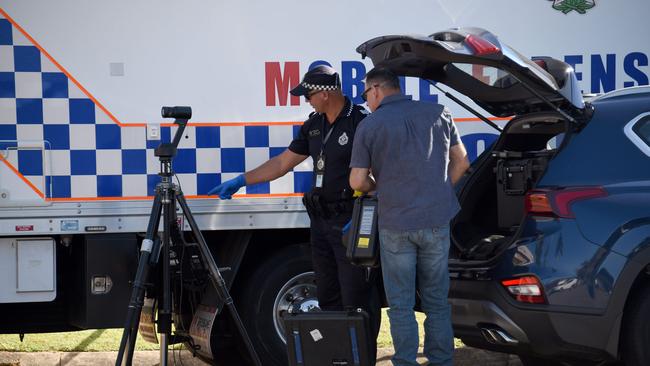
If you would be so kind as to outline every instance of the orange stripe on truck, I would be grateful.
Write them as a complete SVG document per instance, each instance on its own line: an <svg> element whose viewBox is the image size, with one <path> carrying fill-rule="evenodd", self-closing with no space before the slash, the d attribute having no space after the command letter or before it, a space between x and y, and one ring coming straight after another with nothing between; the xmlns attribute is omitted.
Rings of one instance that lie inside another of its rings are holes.
<svg viewBox="0 0 650 366"><path fill-rule="evenodd" d="M43 192L42 192L36 187L23 175L9 162L0 154L0 161L1 161L11 170L41 198L45 198L45 196Z"/></svg>

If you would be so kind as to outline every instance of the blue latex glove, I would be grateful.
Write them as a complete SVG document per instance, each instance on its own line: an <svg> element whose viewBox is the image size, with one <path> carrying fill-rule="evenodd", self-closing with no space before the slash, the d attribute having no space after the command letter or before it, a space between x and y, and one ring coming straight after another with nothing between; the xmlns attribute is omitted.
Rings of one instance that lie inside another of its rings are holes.
<svg viewBox="0 0 650 366"><path fill-rule="evenodd" d="M231 199L233 194L237 192L240 188L246 185L244 174L242 174L234 178L227 181L211 189L208 193L208 195L212 195L216 194L222 199Z"/></svg>

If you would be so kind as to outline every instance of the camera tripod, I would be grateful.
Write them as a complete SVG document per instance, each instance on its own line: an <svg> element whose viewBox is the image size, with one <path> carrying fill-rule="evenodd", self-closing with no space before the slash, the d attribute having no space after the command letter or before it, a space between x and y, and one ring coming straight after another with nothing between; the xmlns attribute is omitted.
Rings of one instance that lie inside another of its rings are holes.
<svg viewBox="0 0 650 366"><path fill-rule="evenodd" d="M128 308L124 330L115 366L132 364L139 323L149 270L160 263L159 257L162 253L162 286L159 296L162 304L158 308L158 333L160 333L160 366L168 366L168 347L170 342L175 343L184 340L172 337L172 300L170 262L170 249L172 238L172 230L179 229L171 226L177 225L176 214L176 202L180 206L193 234L197 241L201 258L209 274L210 279L221 302L226 305L255 365L261 365L259 358L237 312L224 280L194 219L180 188L172 183L172 161L177 152L177 147L192 112L190 107L162 107L162 118L175 118L174 122L178 128L171 143L161 143L155 151L155 156L159 157L161 168L161 182L155 187L155 195L145 238L142 242L138 267ZM162 212L163 229L160 241L155 241Z"/></svg>

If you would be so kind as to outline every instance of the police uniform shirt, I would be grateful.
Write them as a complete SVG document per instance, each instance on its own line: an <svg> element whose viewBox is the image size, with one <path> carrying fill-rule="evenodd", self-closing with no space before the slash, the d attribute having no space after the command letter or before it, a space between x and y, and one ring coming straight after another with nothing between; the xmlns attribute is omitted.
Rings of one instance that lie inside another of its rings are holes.
<svg viewBox="0 0 650 366"><path fill-rule="evenodd" d="M362 106L355 105L346 97L343 109L332 125L328 122L325 114L312 113L308 120L304 122L298 134L289 146L289 150L297 154L311 156L315 166L321 151L323 141L330 129L333 129L323 149L325 157L325 171L322 186L323 197L328 201L337 201L345 196L350 197L352 191L349 185L349 167L354 135L359 123L368 113ZM315 183L315 173L312 182L312 190Z"/></svg>

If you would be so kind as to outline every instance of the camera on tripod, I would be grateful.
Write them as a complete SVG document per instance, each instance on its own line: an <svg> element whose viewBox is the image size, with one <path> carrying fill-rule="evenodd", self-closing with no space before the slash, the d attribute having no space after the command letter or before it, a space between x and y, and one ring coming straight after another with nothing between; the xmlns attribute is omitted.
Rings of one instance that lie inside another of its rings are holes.
<svg viewBox="0 0 650 366"><path fill-rule="evenodd" d="M194 246L220 301L227 307L236 326L249 352L252 362L256 365L262 365L237 312L224 280L180 188L172 182L172 163L177 151L177 147L188 121L193 114L189 106L176 106L174 107L162 107L161 114L163 118L174 118L178 128L172 141L168 143L162 143L155 149L155 156L159 157L161 182L156 185L154 198L146 234L141 246L139 262L128 308L124 330L115 366L131 365L133 357L145 292L152 287L147 281L149 270L155 268L159 270L160 282L159 288L155 288L158 302L157 317L158 332L160 336L160 366L168 366L167 350L169 345L190 338L186 335L179 337L172 335L172 322L173 303L170 261L172 257L172 247L184 248L187 244L183 238L182 229L178 226L176 204L179 206L191 229L191 233L196 241ZM158 232L162 218L162 232Z"/></svg>
<svg viewBox="0 0 650 366"><path fill-rule="evenodd" d="M163 106L161 110L161 114L163 118L174 118L180 120L189 120L192 115L192 111L191 107L187 106L175 106L173 107Z"/></svg>
<svg viewBox="0 0 650 366"><path fill-rule="evenodd" d="M154 150L154 155L160 158L162 162L170 161L176 154L178 144L188 121L192 115L192 109L188 106L176 106L172 107L166 106L161 107L161 114L163 118L175 118L174 124L178 124L179 129L175 135L173 141L169 143L162 143Z"/></svg>

